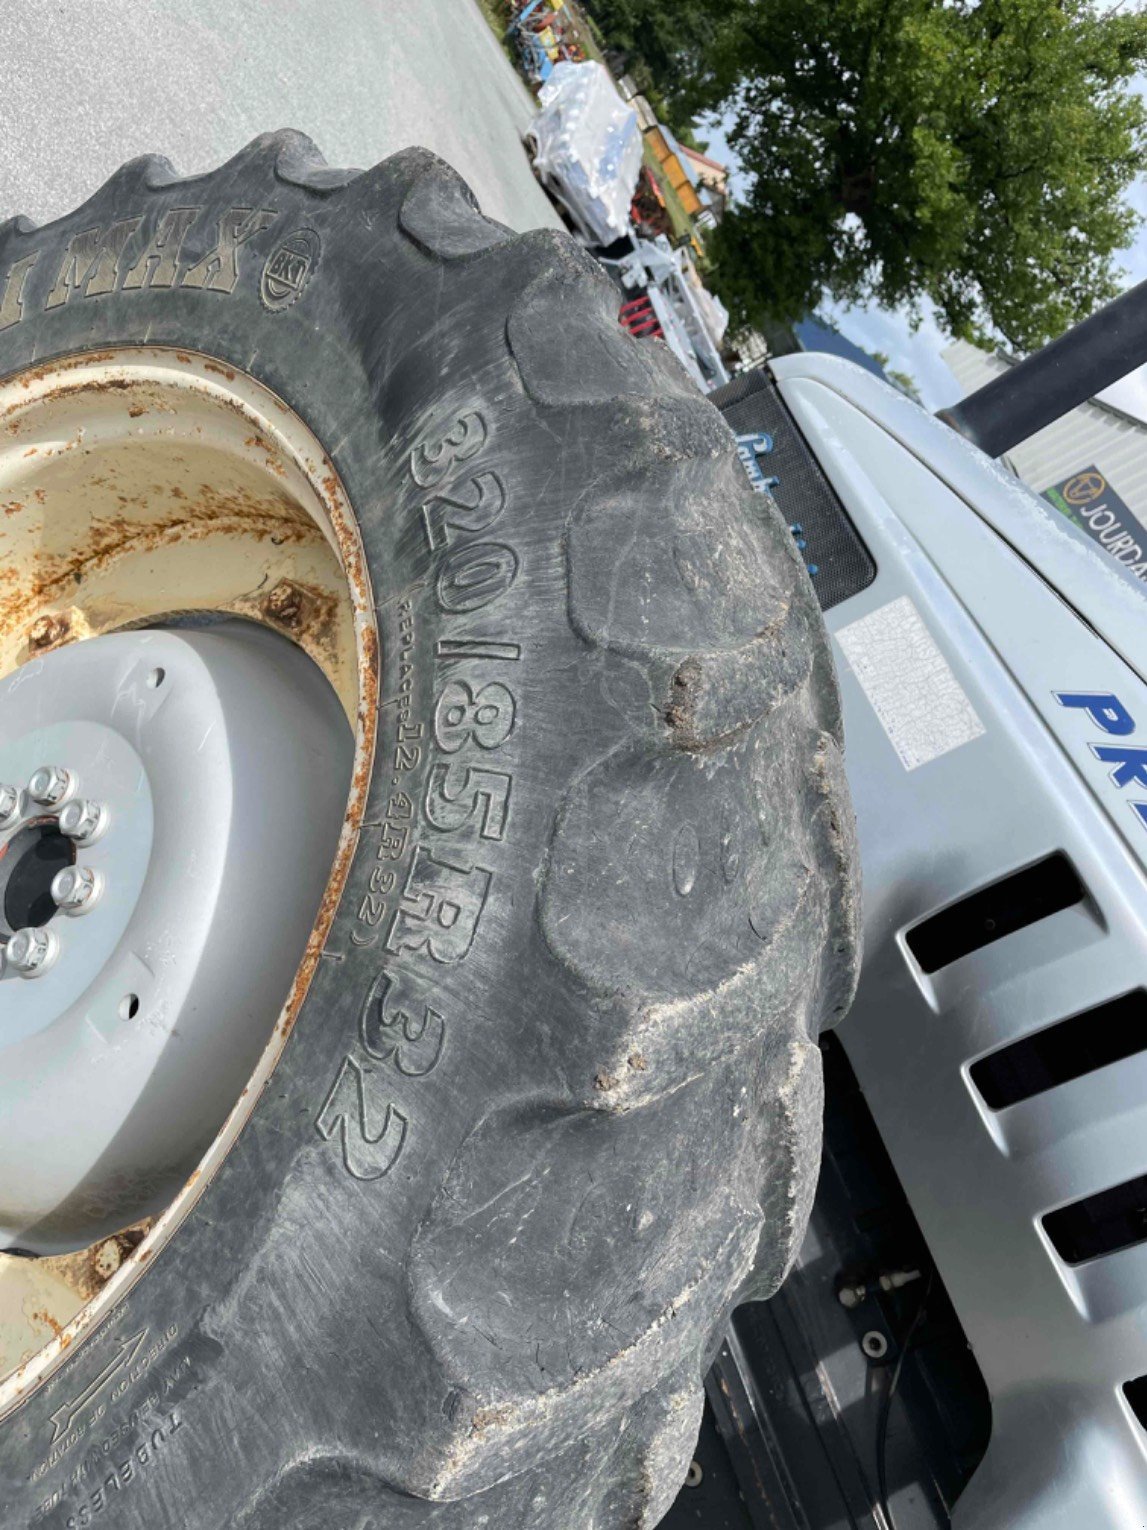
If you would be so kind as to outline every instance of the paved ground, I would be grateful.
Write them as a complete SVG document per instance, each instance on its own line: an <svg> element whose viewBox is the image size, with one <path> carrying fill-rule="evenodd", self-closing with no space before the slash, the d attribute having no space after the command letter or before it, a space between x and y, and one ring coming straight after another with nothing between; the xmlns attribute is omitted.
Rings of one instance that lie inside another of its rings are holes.
<svg viewBox="0 0 1147 1530"><path fill-rule="evenodd" d="M185 174L212 168L260 131L291 126L311 134L331 163L364 166L414 142L435 150L464 174L489 214L519 230L558 222L532 176L519 139L532 114L532 103L472 0L243 0L43 0L8 8L0 51L0 220L20 211L40 223L78 204L122 162L145 152L163 153Z"/></svg>

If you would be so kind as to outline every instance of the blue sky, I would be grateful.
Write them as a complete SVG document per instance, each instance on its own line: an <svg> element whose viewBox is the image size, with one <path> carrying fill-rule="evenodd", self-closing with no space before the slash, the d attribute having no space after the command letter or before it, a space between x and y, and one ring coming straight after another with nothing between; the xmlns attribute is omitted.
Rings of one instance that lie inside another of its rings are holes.
<svg viewBox="0 0 1147 1530"><path fill-rule="evenodd" d="M886 353L893 368L907 373L915 380L925 404L933 410L959 400L962 391L940 356L948 341L928 311L915 333L904 311L878 308L856 309L826 302L816 311L866 350ZM1103 392L1102 397L1147 421L1147 366ZM730 119L705 122L700 129L713 157L733 167L732 183L735 196L738 190L735 158L728 146L726 135ZM1125 270L1127 287L1147 279L1147 220L1131 246L1118 261ZM1127 199L1147 219L1147 179L1141 177L1131 188ZM1137 81L1138 92L1147 96L1147 78ZM1102 8L1112 8L1120 0L1099 0Z"/></svg>

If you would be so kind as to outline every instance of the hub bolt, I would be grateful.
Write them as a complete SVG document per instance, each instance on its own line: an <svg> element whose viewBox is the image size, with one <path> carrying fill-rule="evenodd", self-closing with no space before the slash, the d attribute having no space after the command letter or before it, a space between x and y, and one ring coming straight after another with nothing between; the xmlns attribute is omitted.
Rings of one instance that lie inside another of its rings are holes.
<svg viewBox="0 0 1147 1530"><path fill-rule="evenodd" d="M40 766L32 775L28 784L28 793L34 802L45 807L55 807L65 800L75 789L76 779L72 772L63 767L52 765Z"/></svg>
<svg viewBox="0 0 1147 1530"><path fill-rule="evenodd" d="M34 650L42 649L60 641L67 636L70 626L68 618L62 615L45 614L34 620L27 633L27 640L30 648Z"/></svg>
<svg viewBox="0 0 1147 1530"><path fill-rule="evenodd" d="M264 610L268 617L282 626L295 627L299 625L303 614L303 600L302 593L297 586L288 580L281 580L270 592L264 603Z"/></svg>
<svg viewBox="0 0 1147 1530"><path fill-rule="evenodd" d="M26 927L15 932L8 941L6 951L7 964L22 977L30 978L42 975L55 961L59 951L59 942L55 933L45 928Z"/></svg>
<svg viewBox="0 0 1147 1530"><path fill-rule="evenodd" d="M51 885L51 896L58 906L69 914L78 915L88 912L98 899L103 886L103 876L95 868L72 865L64 868L56 874Z"/></svg>
<svg viewBox="0 0 1147 1530"><path fill-rule="evenodd" d="M105 831L108 820L108 811L104 805L93 800L86 799L69 802L61 811L58 820L61 833L81 844L91 844Z"/></svg>
<svg viewBox="0 0 1147 1530"><path fill-rule="evenodd" d="M22 814L23 802L23 793L21 789L8 784L0 784L0 828L6 828L19 819Z"/></svg>

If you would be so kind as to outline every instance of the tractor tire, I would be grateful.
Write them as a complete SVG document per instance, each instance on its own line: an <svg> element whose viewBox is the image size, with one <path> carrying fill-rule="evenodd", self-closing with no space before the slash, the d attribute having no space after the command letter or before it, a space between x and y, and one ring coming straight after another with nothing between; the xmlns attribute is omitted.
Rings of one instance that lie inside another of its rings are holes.
<svg viewBox="0 0 1147 1530"><path fill-rule="evenodd" d="M432 154L412 148L365 172L332 170L302 135L264 135L215 172L181 180L164 159L133 160L73 214L40 229L19 218L0 226L0 376L101 347L136 345L191 351L254 377L300 415L328 453L357 518L377 621L379 705L368 806L325 946L275 1070L188 1211L110 1312L77 1329L50 1372L18 1396L0 1423L0 1518L5 1526L131 1530L603 1530L657 1524L683 1481L700 1426L703 1373L736 1301L776 1290L796 1253L817 1177L821 1102L820 1028L843 1015L854 991L858 942L857 874L835 677L814 592L776 507L747 487L727 428L659 343L635 341L618 326L616 290L570 238L547 231L517 236L481 215L466 185ZM397 793L414 808L410 832L388 820Z"/></svg>

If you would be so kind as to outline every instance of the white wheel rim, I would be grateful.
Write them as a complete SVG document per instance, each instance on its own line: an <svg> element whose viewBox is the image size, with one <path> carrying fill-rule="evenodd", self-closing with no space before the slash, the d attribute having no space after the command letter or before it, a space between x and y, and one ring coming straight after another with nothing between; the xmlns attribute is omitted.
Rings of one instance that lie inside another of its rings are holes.
<svg viewBox="0 0 1147 1530"><path fill-rule="evenodd" d="M10 377L0 388L0 681L66 645L189 610L227 613L259 621L289 637L320 665L336 692L355 732L352 782L330 878L287 1000L267 1023L268 1039L244 1089L197 1167L133 1251L125 1239L114 1261L106 1241L70 1259L0 1259L0 1418L44 1380L66 1352L125 1292L189 1211L241 1130L282 1051L326 938L355 843L369 779L377 702L377 640L369 582L357 526L337 474L316 438L286 404L244 373L202 355L157 348L132 347L64 358Z"/></svg>

